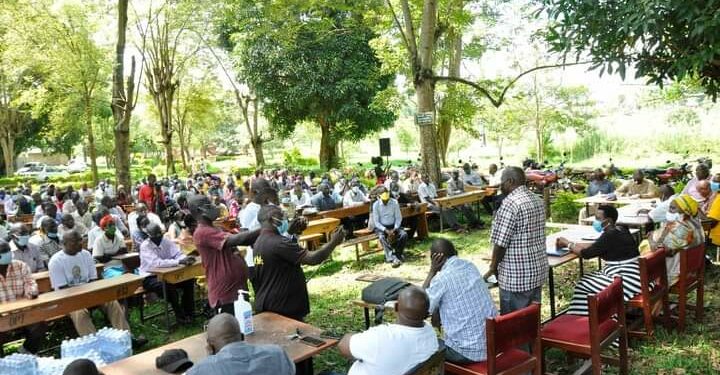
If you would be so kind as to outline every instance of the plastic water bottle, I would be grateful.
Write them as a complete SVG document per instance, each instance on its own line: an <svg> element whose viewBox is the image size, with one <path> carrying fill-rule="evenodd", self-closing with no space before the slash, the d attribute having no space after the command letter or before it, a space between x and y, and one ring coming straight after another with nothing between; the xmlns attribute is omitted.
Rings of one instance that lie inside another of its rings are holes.
<svg viewBox="0 0 720 375"><path fill-rule="evenodd" d="M249 292L242 290L238 290L238 298L234 305L234 309L235 315L238 320L240 327L242 335L249 335L254 332L252 307L250 303L245 300L243 295L249 295Z"/></svg>
<svg viewBox="0 0 720 375"><path fill-rule="evenodd" d="M98 339L98 347L101 357L105 363L111 363L128 357L132 355L132 346L130 332L107 327L100 330L96 335Z"/></svg>
<svg viewBox="0 0 720 375"><path fill-rule="evenodd" d="M34 355L22 354L13 354L0 360L0 373L2 374L33 375L38 375L38 365L36 357Z"/></svg>

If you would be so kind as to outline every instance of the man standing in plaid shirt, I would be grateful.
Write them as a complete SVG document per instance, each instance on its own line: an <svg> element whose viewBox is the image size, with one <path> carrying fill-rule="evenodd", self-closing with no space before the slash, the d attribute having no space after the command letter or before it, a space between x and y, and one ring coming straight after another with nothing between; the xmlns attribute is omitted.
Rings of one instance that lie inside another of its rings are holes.
<svg viewBox="0 0 720 375"><path fill-rule="evenodd" d="M493 255L489 271L485 275L486 279L492 275L497 275L500 292L501 313L505 314L526 307L532 303L541 301L541 290L548 274L548 267L545 242L545 212L542 200L525 187L525 172L517 167L506 167L502 174L500 188L506 197L497 212L492 227L491 241L493 245Z"/></svg>
<svg viewBox="0 0 720 375"><path fill-rule="evenodd" d="M33 299L38 296L38 287L27 264L19 260L13 260L9 244L0 238L0 304L11 302L24 298ZM25 353L36 353L44 340L47 329L47 325L43 322L20 328L18 331L23 333L27 339L20 348L18 352ZM11 336L6 333L0 333L0 356L3 356L2 345Z"/></svg>

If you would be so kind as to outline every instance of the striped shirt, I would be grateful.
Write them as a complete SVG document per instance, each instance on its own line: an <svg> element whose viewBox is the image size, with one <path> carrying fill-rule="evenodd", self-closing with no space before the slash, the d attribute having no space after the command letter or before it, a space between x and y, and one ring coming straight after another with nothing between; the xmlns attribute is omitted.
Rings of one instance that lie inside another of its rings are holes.
<svg viewBox="0 0 720 375"><path fill-rule="evenodd" d="M426 291L430 300L430 314L439 310L444 334L445 344L457 352L474 361L485 361L487 356L486 345L486 336L485 319L498 315L496 308L481 274L473 263L454 256L447 260L440 271L435 275Z"/></svg>
<svg viewBox="0 0 720 375"><path fill-rule="evenodd" d="M0 302L11 302L21 298L30 298L30 296L38 294L38 288L37 284L33 278L29 268L23 261L13 260L7 268L7 275L0 274Z"/></svg>
<svg viewBox="0 0 720 375"><path fill-rule="evenodd" d="M545 238L545 212L542 200L523 186L518 187L505 198L494 219L491 234L491 242L506 249L504 259L498 264L498 282L501 289L511 292L522 292L529 291L542 286L547 278L549 265L547 260Z"/></svg>

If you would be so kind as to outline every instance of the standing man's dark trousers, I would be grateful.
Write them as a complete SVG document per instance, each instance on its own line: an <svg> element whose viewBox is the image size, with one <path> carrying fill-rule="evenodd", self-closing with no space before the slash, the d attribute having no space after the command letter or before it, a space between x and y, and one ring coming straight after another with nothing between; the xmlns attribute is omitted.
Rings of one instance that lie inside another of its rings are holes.
<svg viewBox="0 0 720 375"><path fill-rule="evenodd" d="M20 328L14 331L24 336L25 340L22 346L23 351L35 354L39 351L42 345L45 340L45 336L48 328L46 323L42 322ZM2 348L4 343L14 338L11 332L0 333L0 357L5 356Z"/></svg>

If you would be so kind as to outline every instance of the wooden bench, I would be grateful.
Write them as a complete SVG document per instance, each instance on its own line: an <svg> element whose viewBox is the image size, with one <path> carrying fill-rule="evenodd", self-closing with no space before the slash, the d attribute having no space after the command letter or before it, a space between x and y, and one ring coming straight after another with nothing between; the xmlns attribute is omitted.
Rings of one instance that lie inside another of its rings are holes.
<svg viewBox="0 0 720 375"><path fill-rule="evenodd" d="M345 247L354 246L355 250L356 260L359 261L361 257L383 251L378 245L378 248L371 250L370 245L370 241L377 240L378 236L373 232L368 229L361 229L353 232L356 237L350 240L344 242L342 246ZM360 251L360 247L362 247L362 254Z"/></svg>
<svg viewBox="0 0 720 375"><path fill-rule="evenodd" d="M314 233L316 234L303 235L299 237L298 241L304 243L306 248L309 250L313 250L319 247L320 243L324 239L325 235L321 233Z"/></svg>

